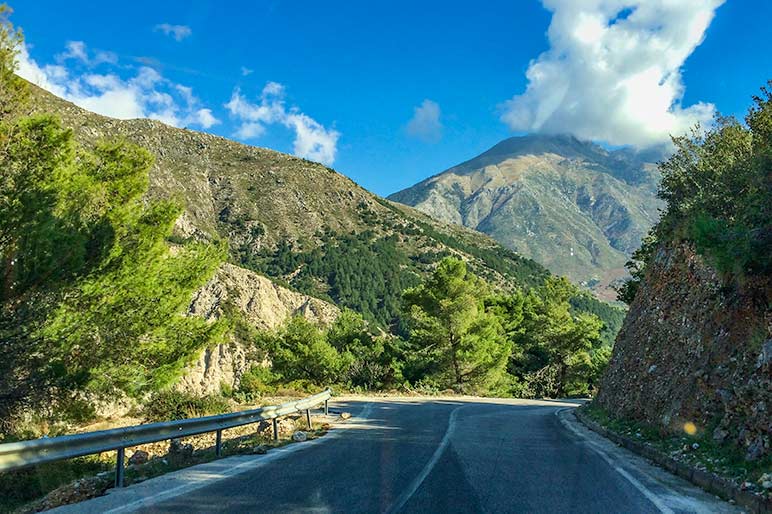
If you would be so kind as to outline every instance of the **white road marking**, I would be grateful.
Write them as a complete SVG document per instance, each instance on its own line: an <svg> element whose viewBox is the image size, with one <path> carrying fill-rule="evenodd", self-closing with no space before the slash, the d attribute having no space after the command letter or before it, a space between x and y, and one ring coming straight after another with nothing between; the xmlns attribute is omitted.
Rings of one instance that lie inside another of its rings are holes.
<svg viewBox="0 0 772 514"><path fill-rule="evenodd" d="M439 445L430 459L419 474L403 492L388 511L389 514L393 514L400 511L418 489L430 473L442 455L449 443L456 426L456 417L459 410L470 405L462 405L454 409L450 414L447 429Z"/></svg>
<svg viewBox="0 0 772 514"><path fill-rule="evenodd" d="M266 456L239 464L225 471L214 474L206 474L197 482L184 484L106 511L105 514L115 514L131 512L190 492L226 478L259 468L273 461L278 460L292 453L338 437L344 430L338 429L331 432L320 438L299 444L294 444L271 450ZM351 418L351 421L365 421L372 410L372 403L367 403L358 416Z"/></svg>
<svg viewBox="0 0 772 514"><path fill-rule="evenodd" d="M674 511L665 504L656 494L649 490L646 486L636 479L625 470L618 466L597 443L588 439L569 423L562 420L559 413L569 409L560 409L555 411L555 415L559 418L562 424L585 442L593 450L602 458L606 461L609 466L620 474L640 492L663 514L674 514Z"/></svg>

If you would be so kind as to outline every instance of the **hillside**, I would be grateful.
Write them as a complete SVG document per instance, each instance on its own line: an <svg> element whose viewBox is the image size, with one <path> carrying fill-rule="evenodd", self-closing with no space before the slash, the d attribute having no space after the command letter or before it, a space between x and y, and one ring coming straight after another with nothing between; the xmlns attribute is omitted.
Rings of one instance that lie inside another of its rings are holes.
<svg viewBox="0 0 772 514"><path fill-rule="evenodd" d="M244 145L213 135L171 127L153 120L116 120L93 114L31 85L35 110L57 113L83 143L90 145L102 138L122 137L147 149L156 157L150 173L150 197L176 197L186 208L176 227L177 238L227 238L232 262L265 275L295 289L355 310L386 327L394 322L403 288L414 284L444 256L454 254L467 258L473 271L505 289L540 284L548 274L545 268L504 248L489 237L459 226L438 222L416 210L377 197L344 176L325 166L266 149Z"/></svg>
<svg viewBox="0 0 772 514"><path fill-rule="evenodd" d="M209 321L227 317L229 308L235 308L246 323L259 329L276 329L293 316L301 316L315 323L328 324L334 321L340 312L336 307L325 302L281 287L266 278L232 264L224 263L208 283L195 293L188 310L189 316L199 316ZM205 349L188 367L177 385L179 389L198 395L219 392L224 385L233 388L237 387L241 378L253 364L262 360L263 355L251 355L249 342L241 340L233 333L230 340Z"/></svg>
<svg viewBox="0 0 772 514"><path fill-rule="evenodd" d="M543 264L553 272L564 275L591 288L600 296L607 299L615 298L609 284L626 275L624 264L657 219L660 203L655 197L658 175L652 162L659 158L656 152L641 154L626 150L609 152L597 145L580 141L571 136L522 136L504 140L481 155L390 196L391 200L413 206L439 220L466 226L487 234L508 247Z"/></svg>

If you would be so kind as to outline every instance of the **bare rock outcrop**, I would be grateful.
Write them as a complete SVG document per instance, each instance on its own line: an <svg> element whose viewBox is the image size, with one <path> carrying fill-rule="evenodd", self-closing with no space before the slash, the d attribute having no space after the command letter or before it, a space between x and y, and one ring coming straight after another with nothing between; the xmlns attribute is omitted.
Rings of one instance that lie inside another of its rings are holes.
<svg viewBox="0 0 772 514"><path fill-rule="evenodd" d="M225 262L205 286L195 293L189 308L189 314L211 320L219 319L223 314L224 305L230 304L241 313L246 321L259 329L271 329L280 325L291 316L301 315L312 321L324 324L333 322L339 313L338 308L327 302L289 290L274 283L270 279L234 265ZM218 392L223 386L236 387L243 373L254 363L245 347L235 340L203 350L193 365L188 368L177 386L182 390L200 395Z"/></svg>
<svg viewBox="0 0 772 514"><path fill-rule="evenodd" d="M694 423L702 433L723 444L737 445L749 460L756 460L770 454L772 422L772 313L768 308L772 295L772 288L768 278L747 279L740 285L726 283L689 245L674 245L659 249L639 290L617 339L612 360L603 380L597 401L613 414L637 420L670 432L682 431L686 422Z"/></svg>

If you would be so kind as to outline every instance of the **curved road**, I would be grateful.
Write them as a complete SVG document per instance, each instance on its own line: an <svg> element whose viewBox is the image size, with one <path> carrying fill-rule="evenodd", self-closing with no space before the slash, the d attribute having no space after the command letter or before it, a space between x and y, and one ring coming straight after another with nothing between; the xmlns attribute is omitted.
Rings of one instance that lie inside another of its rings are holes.
<svg viewBox="0 0 772 514"><path fill-rule="evenodd" d="M549 401L431 399L368 399L334 404L333 412L351 411L356 417L340 425L328 435L310 443L292 445L265 455L233 457L154 479L81 504L58 510L76 512L279 512L448 513L457 512L600 513L739 512L731 505L724 503L601 438L576 422L570 411L575 404Z"/></svg>

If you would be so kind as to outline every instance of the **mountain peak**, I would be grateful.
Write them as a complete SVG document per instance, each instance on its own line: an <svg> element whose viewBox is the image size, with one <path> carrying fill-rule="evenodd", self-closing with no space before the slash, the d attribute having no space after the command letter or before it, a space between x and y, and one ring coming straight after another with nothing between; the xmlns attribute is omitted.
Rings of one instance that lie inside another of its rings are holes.
<svg viewBox="0 0 772 514"><path fill-rule="evenodd" d="M467 170L478 169L492 164L496 164L508 159L528 155L556 154L568 159L581 159L597 163L604 163L610 159L610 153L597 144L587 141L583 141L570 134L530 134L526 135L510 137L498 143L478 156L457 166L453 170L462 173Z"/></svg>
<svg viewBox="0 0 772 514"><path fill-rule="evenodd" d="M440 220L460 224L486 233L505 245L544 264L553 271L594 288L597 294L613 299L612 282L625 275L624 264L657 218L656 173L651 164L642 161L642 153L630 148L609 151L599 145L565 134L536 134L507 138L476 157L390 196L392 200L410 205ZM534 156L521 161L522 156Z"/></svg>
<svg viewBox="0 0 772 514"><path fill-rule="evenodd" d="M582 156L588 152L607 154L601 147L593 143L580 140L571 134L531 134L527 135L510 137L500 142L480 156L501 156L552 153L567 157Z"/></svg>

